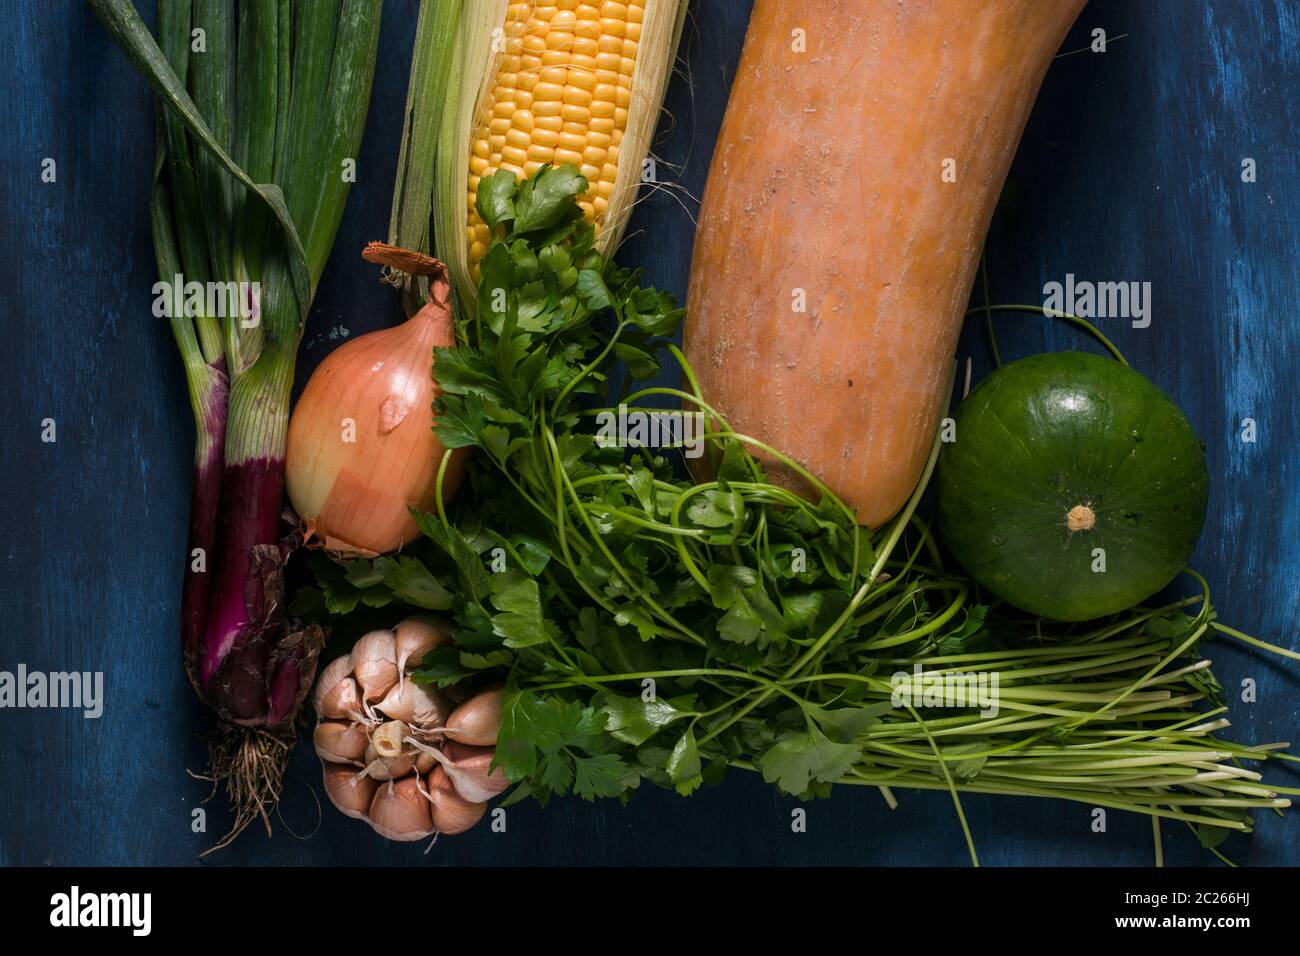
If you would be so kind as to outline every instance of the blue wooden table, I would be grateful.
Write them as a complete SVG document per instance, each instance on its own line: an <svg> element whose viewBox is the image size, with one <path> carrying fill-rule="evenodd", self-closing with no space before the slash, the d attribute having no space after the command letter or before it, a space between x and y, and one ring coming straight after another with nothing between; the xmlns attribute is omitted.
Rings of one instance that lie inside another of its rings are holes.
<svg viewBox="0 0 1300 956"><path fill-rule="evenodd" d="M154 143L152 97L81 3L9 0L0 53L9 75L0 91L0 298L4 327L0 367L0 669L104 671L107 700L99 720L65 710L0 710L0 864L192 864L225 825L221 797L208 804L207 833L192 832L192 812L209 790L185 771L204 766L203 716L180 670L177 621L193 427L169 330L149 313L154 270L146 206ZM993 301L1041 303L1043 283L1066 276L1152 282L1152 324L1143 330L1117 320L1102 325L1132 361L1180 403L1207 444L1213 487L1208 524L1193 563L1210 578L1222 619L1283 646L1300 647L1300 430L1298 418L1300 183L1300 3L1295 0L1093 0L1055 61L1025 135L988 246ZM627 806L566 800L511 809L506 834L478 830L424 847L389 844L321 803L319 766L308 745L298 747L273 839L254 829L208 862L239 864L965 864L968 858L947 794L899 792L901 807L890 812L875 791L842 792L810 806L807 833L790 832L791 800L742 775L687 799L643 789ZM684 292L695 212L750 10L746 0L696 0L658 151L677 186L645 197L620 258L646 266L653 283ZM356 185L311 317L299 373L301 381L339 339L396 322L399 303L357 254L365 241L385 236L416 10L415 0L388 0L374 97ZM963 802L985 864L1149 864L1154 857L1148 820L1113 812L1105 834L1092 833L1087 806L968 795ZM1219 642L1210 647L1217 673L1233 697L1246 677L1258 683L1258 703L1233 703L1233 735L1249 743L1300 738L1300 666ZM1300 864L1300 820L1259 813L1255 835L1230 839L1223 849L1240 864ZM1087 345L1063 326L1028 318L999 320L1001 348L1007 356ZM1169 864L1215 863L1180 823L1163 826ZM972 326L960 347L980 375L989 368L986 338ZM1087 50L1095 27L1110 37L1105 54ZM1254 419L1257 441L1241 441L1245 418ZM1277 781L1296 786L1300 775L1279 766ZM42 442L43 420L54 420L56 442ZM44 159L55 160L56 181L42 181ZM1255 182L1242 182L1245 158L1254 159Z"/></svg>

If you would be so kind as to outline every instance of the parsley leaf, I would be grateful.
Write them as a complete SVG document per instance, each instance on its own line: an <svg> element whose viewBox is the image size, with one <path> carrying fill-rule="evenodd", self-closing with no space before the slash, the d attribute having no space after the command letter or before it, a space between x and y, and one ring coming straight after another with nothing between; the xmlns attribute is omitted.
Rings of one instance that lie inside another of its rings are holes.
<svg viewBox="0 0 1300 956"><path fill-rule="evenodd" d="M574 765L573 792L583 799L590 800L600 797L610 797L618 795L624 790L623 779L629 770L620 757L614 754L600 754L592 756L577 756L573 758Z"/></svg>
<svg viewBox="0 0 1300 956"><path fill-rule="evenodd" d="M505 646L513 648L529 647L545 643L559 632L554 622L545 619L537 581L514 568L493 576L490 583L491 601L500 613L492 616L493 632L504 639Z"/></svg>
<svg viewBox="0 0 1300 956"><path fill-rule="evenodd" d="M626 697L608 692L602 695L603 706L602 711L606 718L606 728L613 737L638 747L662 729L680 718L692 715L693 711L680 709L671 702L658 698L646 701L638 697Z"/></svg>
<svg viewBox="0 0 1300 956"><path fill-rule="evenodd" d="M683 796L689 795L693 791L703 782L701 774L701 761L693 729L689 729L678 741L670 755L666 767L669 777L679 794Z"/></svg>
<svg viewBox="0 0 1300 956"><path fill-rule="evenodd" d="M452 595L418 558L406 556L396 558L380 557L373 560L376 573L382 570L384 583L396 598L419 607L443 611L451 607Z"/></svg>
<svg viewBox="0 0 1300 956"><path fill-rule="evenodd" d="M514 229L516 233L525 233L554 228L576 212L580 215L581 211L573 202L574 198L586 192L589 185L576 166L565 164L557 167L546 165L520 184L514 199ZM506 172L513 178L513 174L500 169L496 175Z"/></svg>
<svg viewBox="0 0 1300 956"><path fill-rule="evenodd" d="M861 756L861 748L854 745L834 742L813 725L801 732L788 731L780 736L775 744L759 758L758 765L766 782L775 784L784 792L796 795L807 792L810 781L833 783L842 777Z"/></svg>
<svg viewBox="0 0 1300 956"><path fill-rule="evenodd" d="M508 170L499 169L492 175L480 181L476 199L476 208L479 215L488 226L493 229L504 223L514 219L516 215L514 199L516 176Z"/></svg>

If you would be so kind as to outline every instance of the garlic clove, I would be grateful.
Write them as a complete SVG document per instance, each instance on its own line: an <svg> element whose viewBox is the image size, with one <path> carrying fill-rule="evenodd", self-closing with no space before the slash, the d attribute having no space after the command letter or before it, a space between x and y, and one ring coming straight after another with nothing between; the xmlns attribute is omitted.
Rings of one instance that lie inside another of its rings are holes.
<svg viewBox="0 0 1300 956"><path fill-rule="evenodd" d="M380 786L375 794L369 808L368 818L373 829L388 840L407 842L421 839L433 834L431 803L420 790L417 777L411 776Z"/></svg>
<svg viewBox="0 0 1300 956"><path fill-rule="evenodd" d="M344 654L330 662L321 672L316 684L313 694L313 706L318 716L326 716L323 712L323 705L325 700L335 689L341 681L351 676L352 667L350 654ZM333 716L345 716L343 715L329 715Z"/></svg>
<svg viewBox="0 0 1300 956"><path fill-rule="evenodd" d="M436 761L431 753L421 752L416 758L415 767L416 773L422 776L426 776L436 765Z"/></svg>
<svg viewBox="0 0 1300 956"><path fill-rule="evenodd" d="M475 746L495 746L499 730L503 690L496 688L481 693L467 700L453 711L446 721L443 733L453 740Z"/></svg>
<svg viewBox="0 0 1300 956"><path fill-rule="evenodd" d="M453 762L459 763L473 757L484 754L490 757L494 755L496 748L488 746L474 746L465 744L455 740L447 739L441 748L443 753Z"/></svg>
<svg viewBox="0 0 1300 956"><path fill-rule="evenodd" d="M467 800L478 803L487 801L508 789L509 783L502 769L490 767L495 755L495 748L479 747L467 747L449 741L442 751L441 767L459 794Z"/></svg>
<svg viewBox="0 0 1300 956"><path fill-rule="evenodd" d="M355 819L365 819L379 785L377 781L356 772L353 768L336 764L324 763L323 768L324 788L328 797L333 805L344 814Z"/></svg>
<svg viewBox="0 0 1300 956"><path fill-rule="evenodd" d="M404 740L408 731L407 725L402 720L392 720L381 725L370 734L370 745L378 757L391 758L401 755L404 749Z"/></svg>
<svg viewBox="0 0 1300 956"><path fill-rule="evenodd" d="M366 701L374 701L383 697L397 684L399 675L396 659L394 632L389 630L382 629L369 632L359 639L353 647L350 654L355 678Z"/></svg>
<svg viewBox="0 0 1300 956"><path fill-rule="evenodd" d="M404 672L409 661L412 666L417 666L425 654L434 648L452 641L452 629L446 619L432 615L414 615L397 624L394 629L396 662L399 672Z"/></svg>
<svg viewBox="0 0 1300 956"><path fill-rule="evenodd" d="M327 719L356 718L360 716L362 703L358 686L352 677L348 676L339 681L323 696L318 709L318 716Z"/></svg>
<svg viewBox="0 0 1300 956"><path fill-rule="evenodd" d="M474 826L485 814L487 807L486 803L469 801L459 794L441 765L429 777L429 800L433 825L439 832L449 835L462 833Z"/></svg>
<svg viewBox="0 0 1300 956"><path fill-rule="evenodd" d="M323 760L338 763L346 763L360 760L364 754L369 742L365 728L354 722L332 721L323 721L316 726L313 735L313 741L317 755Z"/></svg>
<svg viewBox="0 0 1300 956"><path fill-rule="evenodd" d="M397 779L405 777L413 772L415 763L415 757L409 754L404 754L389 758L380 758L385 762L389 779Z"/></svg>
<svg viewBox="0 0 1300 956"><path fill-rule="evenodd" d="M406 681L390 691L382 701L375 705L375 709L381 712L390 719L403 721L412 726L426 730L442 726L446 719L449 709L443 696L437 689L411 681Z"/></svg>
<svg viewBox="0 0 1300 956"><path fill-rule="evenodd" d="M378 752L372 743L367 748L363 758L365 768L364 773L375 780L386 781L398 779L412 772L415 765L415 755L410 753L400 753L393 756L385 756Z"/></svg>

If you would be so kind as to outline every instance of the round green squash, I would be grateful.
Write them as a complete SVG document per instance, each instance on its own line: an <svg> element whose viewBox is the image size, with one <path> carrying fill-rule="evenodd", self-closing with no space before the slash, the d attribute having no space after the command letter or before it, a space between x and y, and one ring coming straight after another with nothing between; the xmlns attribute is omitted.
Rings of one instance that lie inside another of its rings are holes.
<svg viewBox="0 0 1300 956"><path fill-rule="evenodd" d="M1086 620L1121 611L1142 601L1171 581L1185 564L1203 528L1207 505L1208 477L1203 447L1182 411L1145 377L1114 360L1078 351L1038 354L1006 365L981 381L955 412L955 438L942 447L937 470L938 519L941 538L971 577L1004 602L1042 617L1066 621Z"/></svg>

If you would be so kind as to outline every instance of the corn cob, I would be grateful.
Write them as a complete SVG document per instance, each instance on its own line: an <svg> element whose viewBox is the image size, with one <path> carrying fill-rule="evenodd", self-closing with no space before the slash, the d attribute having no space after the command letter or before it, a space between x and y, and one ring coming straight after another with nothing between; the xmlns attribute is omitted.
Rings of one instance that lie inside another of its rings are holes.
<svg viewBox="0 0 1300 956"><path fill-rule="evenodd" d="M476 0L463 10L439 154L437 242L440 257L449 264L461 297L471 296L478 279L478 264L493 236L475 209L479 180L504 168L525 179L546 164L577 166L590 184L580 202L587 220L597 229L599 250L608 253L619 240L633 204L671 70L687 0Z"/></svg>

